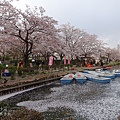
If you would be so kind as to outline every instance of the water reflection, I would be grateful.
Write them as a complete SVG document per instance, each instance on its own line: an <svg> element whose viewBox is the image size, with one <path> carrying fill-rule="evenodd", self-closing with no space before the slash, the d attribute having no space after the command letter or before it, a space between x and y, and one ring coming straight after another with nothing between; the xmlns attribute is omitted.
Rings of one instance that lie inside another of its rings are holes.
<svg viewBox="0 0 120 120"><path fill-rule="evenodd" d="M120 114L120 100L119 102L120 96L120 77L113 80L108 84L96 84L90 81L84 84L73 84L61 86L60 84L56 83L28 92L25 93L21 95L11 98L11 101L17 98L19 102L18 105L21 106L25 106L29 109L34 109L41 112L44 112L45 120L63 120L63 118L66 118L71 116L76 120L117 120L117 118ZM26 98L25 100L22 98Z"/></svg>

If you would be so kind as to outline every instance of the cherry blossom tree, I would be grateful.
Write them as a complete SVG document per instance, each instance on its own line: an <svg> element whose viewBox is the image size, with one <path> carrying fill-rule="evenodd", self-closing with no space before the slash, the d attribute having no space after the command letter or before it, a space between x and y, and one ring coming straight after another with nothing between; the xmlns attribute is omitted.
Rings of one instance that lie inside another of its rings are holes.
<svg viewBox="0 0 120 120"><path fill-rule="evenodd" d="M98 39L97 35L91 35L86 32L85 31L70 25L69 23L61 25L59 29L58 30L56 26L58 22L51 17L45 16L44 15L45 10L41 7L37 8L36 6L33 10L28 6L26 6L26 10L23 12L19 9L13 7L11 3L14 0L8 0L10 1L2 0L4 1L0 1L0 31L1 53L5 53L6 50L3 50L6 48L12 51L12 55L16 53L14 51L18 52L23 58L25 67L29 66L28 65L28 60L30 55L35 53L32 52L43 54L41 55L48 61L48 57L52 55L53 57L55 53L58 53L61 59L62 60L64 56L68 56L72 59L76 57L77 58L79 58L82 54L85 57L89 56L94 55L100 58L102 57L100 56L107 56L108 61L110 60L109 59L113 58L117 59L119 56L115 54L115 50L117 54L116 49L112 50L109 48L105 48L105 44L103 41L99 40Z"/></svg>
<svg viewBox="0 0 120 120"><path fill-rule="evenodd" d="M78 29L80 28L75 28L74 26L70 26L69 22L68 24L65 24L61 25L61 29L60 27L61 31L61 35L60 33L61 37L61 38L63 42L66 46L66 52L67 54L66 55L70 57L72 58L70 59L72 59L77 56L81 54L78 52L79 47L79 43L81 39L84 32L85 31Z"/></svg>
<svg viewBox="0 0 120 120"><path fill-rule="evenodd" d="M56 22L53 18L46 16L45 16L42 14L46 11L41 7L39 8L35 7L32 11L27 5L27 9L23 13L21 10L17 9L10 4L11 3L4 0L4 2L0 1L0 5L1 7L0 12L1 10L0 17L0 25L1 29L0 32L6 36L12 36L11 43L14 38L16 41L16 43L23 43L19 45L23 46L22 47L23 58L25 67L28 66L28 60L29 56L32 52L32 50L34 43L39 42L40 44L40 39L42 35L46 36L46 39L44 39L49 41L49 40L53 39L57 31L55 25L57 25L57 20Z"/></svg>
<svg viewBox="0 0 120 120"><path fill-rule="evenodd" d="M4 37L4 35L0 34L0 54L2 58L3 61L4 59L8 54L9 49L10 49L9 45L10 43L6 40L10 38L6 37Z"/></svg>
<svg viewBox="0 0 120 120"><path fill-rule="evenodd" d="M110 60L115 61L120 60L120 57L119 50L115 48L106 47L104 53L105 51L106 59L107 57L107 62L110 62Z"/></svg>
<svg viewBox="0 0 120 120"><path fill-rule="evenodd" d="M88 33L84 32L83 38L82 36L80 43L79 41L79 47L81 48L79 48L81 52L81 54L85 56L86 58L89 54L89 56L95 52L97 48L99 41L97 40L97 36L95 35L89 35Z"/></svg>
<svg viewBox="0 0 120 120"><path fill-rule="evenodd" d="M105 51L106 58L108 63L109 63L111 58L112 50L110 47L106 47L104 53Z"/></svg>
<svg viewBox="0 0 120 120"><path fill-rule="evenodd" d="M96 58L101 59L107 54L105 54L106 46L105 48L106 43L101 40L97 39L99 40L96 41L97 43L96 49L93 51L92 55L93 54Z"/></svg>
<svg viewBox="0 0 120 120"><path fill-rule="evenodd" d="M62 63L63 58L66 54L67 56L67 50L66 46L63 41L59 38L59 42L56 42L58 43L54 46L56 47L55 52L56 53L58 54L61 62L59 63Z"/></svg>
<svg viewBox="0 0 120 120"><path fill-rule="evenodd" d="M64 55L65 53L65 47L64 49L65 46L60 39L58 33L59 33L59 29L57 33L56 31L56 34L53 39L45 40L47 39L45 35L41 37L39 41L35 43L37 44L35 46L37 47L33 50L37 53L40 53L45 60L49 60L47 59L51 56L56 57L55 54L59 54L60 56L61 51ZM40 44L39 42L40 40Z"/></svg>
<svg viewBox="0 0 120 120"><path fill-rule="evenodd" d="M70 26L69 22L68 24L65 24L61 26L61 38L63 42L66 46L67 55L71 57L72 60L72 58L79 59L84 56L85 58L89 57L93 56L91 55L98 56L98 54L100 58L100 51L101 53L104 49L104 47L105 43L103 41L99 40L98 39L97 35L91 35L84 31L85 30L81 30L78 28L73 27L75 26Z"/></svg>
<svg viewBox="0 0 120 120"><path fill-rule="evenodd" d="M115 61L119 61L120 59L120 57L119 50L115 48L113 48L112 51L111 56L111 60Z"/></svg>

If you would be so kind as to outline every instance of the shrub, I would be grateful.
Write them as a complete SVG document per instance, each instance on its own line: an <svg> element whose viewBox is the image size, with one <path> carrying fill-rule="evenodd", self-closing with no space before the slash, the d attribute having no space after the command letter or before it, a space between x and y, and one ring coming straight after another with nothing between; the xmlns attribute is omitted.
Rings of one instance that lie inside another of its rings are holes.
<svg viewBox="0 0 120 120"><path fill-rule="evenodd" d="M2 69L5 69L5 65L4 67L1 63L0 66L0 79L1 77L1 73Z"/></svg>
<svg viewBox="0 0 120 120"><path fill-rule="evenodd" d="M5 116L3 115L7 114L7 110L6 112L8 106L5 102L1 101L0 102L0 115Z"/></svg>
<svg viewBox="0 0 120 120"><path fill-rule="evenodd" d="M16 66L10 66L8 67L10 74L11 72L11 79L13 80L14 79L14 75L15 75L17 69Z"/></svg>
<svg viewBox="0 0 120 120"><path fill-rule="evenodd" d="M12 112L8 115L5 116L0 119L2 120L43 120L43 116L42 113L38 112L34 110L29 110L23 107L21 109L17 110L16 110Z"/></svg>
<svg viewBox="0 0 120 120"><path fill-rule="evenodd" d="M49 70L49 66L47 65L43 65L40 67L44 70Z"/></svg>

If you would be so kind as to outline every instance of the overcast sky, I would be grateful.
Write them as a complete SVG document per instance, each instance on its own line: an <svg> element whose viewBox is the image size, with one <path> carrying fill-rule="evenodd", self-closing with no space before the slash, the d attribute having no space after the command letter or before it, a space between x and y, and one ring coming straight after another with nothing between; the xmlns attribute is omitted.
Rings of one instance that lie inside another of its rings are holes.
<svg viewBox="0 0 120 120"><path fill-rule="evenodd" d="M27 4L31 7L37 6L41 6L46 10L45 15L48 15L49 17L53 17L54 19L58 21L59 25L63 24L70 23L71 26L75 26L77 28L84 29L87 33L91 34L95 34L98 35L99 39L103 40L112 48L117 46L117 44L120 44L120 12L119 14L120 8L120 0L20 0L16 2L14 2L14 5L21 9L24 9L26 4Z"/></svg>

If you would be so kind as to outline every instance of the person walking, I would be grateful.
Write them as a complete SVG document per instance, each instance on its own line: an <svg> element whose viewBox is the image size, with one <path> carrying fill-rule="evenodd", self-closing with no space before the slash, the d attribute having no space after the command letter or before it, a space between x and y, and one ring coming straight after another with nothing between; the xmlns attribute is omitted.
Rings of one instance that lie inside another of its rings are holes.
<svg viewBox="0 0 120 120"><path fill-rule="evenodd" d="M17 67L18 73L19 76L23 74L22 73L23 63L21 59L18 63Z"/></svg>

